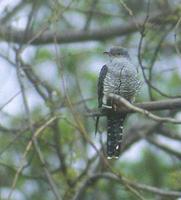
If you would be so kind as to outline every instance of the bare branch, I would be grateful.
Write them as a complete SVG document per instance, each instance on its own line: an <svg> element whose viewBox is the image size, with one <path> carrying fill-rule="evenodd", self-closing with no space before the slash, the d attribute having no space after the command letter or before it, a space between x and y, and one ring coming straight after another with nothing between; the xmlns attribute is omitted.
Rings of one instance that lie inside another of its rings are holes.
<svg viewBox="0 0 181 200"><path fill-rule="evenodd" d="M171 155L172 155L178 158L179 159L181 159L181 152L175 150L169 147L168 145L162 144L157 140L155 140L157 139L153 137L149 137L147 138L148 142L149 142L157 147L170 154Z"/></svg>
<svg viewBox="0 0 181 200"><path fill-rule="evenodd" d="M112 94L107 95L112 99L118 101L128 108L130 108L130 109L135 111L136 112L140 113L156 121L164 122L168 122L176 124L180 124L181 122L181 121L171 118L167 117L160 117L146 110L135 106L128 101L122 97L118 95Z"/></svg>
<svg viewBox="0 0 181 200"><path fill-rule="evenodd" d="M138 47L138 57L139 65L140 65L143 76L144 79L146 83L148 88L149 94L152 100L151 88L152 89L162 96L169 98L180 98L181 96L175 96L169 95L165 93L151 83L151 81L150 76L148 79L146 74L145 71L145 67L143 66L142 57L142 47L144 39L146 33L145 28L146 30L146 26L148 22L148 15L147 15L144 22L142 26L142 28L140 32L141 36ZM149 69L149 75L151 71Z"/></svg>
<svg viewBox="0 0 181 200"><path fill-rule="evenodd" d="M29 128L30 132L31 130L32 136L32 140L30 140L23 154L23 158L22 158L20 167L19 167L15 176L13 180L12 187L12 188L9 194L8 195L8 200L11 198L12 194L17 182L19 175L23 168L27 153L28 153L33 143L37 154L41 163L42 163L44 172L45 174L52 191L52 192L57 200L59 200L61 199L56 185L47 166L42 152L40 148L36 137L35 136L34 131L35 133L35 129L33 125L33 121L31 116L30 111L25 92L24 84L21 75L21 66L19 60L20 54L19 56L19 51L17 51L16 54L17 71L17 75L20 86L20 87L22 94L23 104L24 102L25 114L26 112ZM54 118L51 122L55 120L56 118L55 116ZM38 131L37 134L40 135L38 134L42 131ZM40 130L42 130L41 128Z"/></svg>
<svg viewBox="0 0 181 200"><path fill-rule="evenodd" d="M27 145L25 150L23 154L22 160L20 162L20 166L17 171L13 181L12 188L11 193L10 191L9 198L10 198L14 189L20 173L21 173L22 170L25 162L25 159L32 146L33 142L33 138L37 138L42 132L44 129L48 127L51 123L57 119L57 117L52 117L54 118L51 118L40 127L37 129L33 135L32 140L29 141L28 145Z"/></svg>
<svg viewBox="0 0 181 200"><path fill-rule="evenodd" d="M176 109L181 108L181 98L174 98L176 99L171 99L156 101L146 102L133 104L136 106L140 108L145 109L151 111L166 110L172 110Z"/></svg>
<svg viewBox="0 0 181 200"><path fill-rule="evenodd" d="M118 106L117 109L118 112L124 112L129 113L138 112L143 114L155 120L166 122L179 123L181 122L171 118L161 118L147 111L169 110L180 109L181 107L181 98L172 99L156 101L139 103L132 104L130 103L120 96L113 94L111 94L108 96L114 100ZM97 111L95 110L90 114L88 115L92 116L96 116L105 115L109 112L106 108L106 110L102 109L98 109ZM111 113L111 110L110 111Z"/></svg>
<svg viewBox="0 0 181 200"><path fill-rule="evenodd" d="M129 149L131 145L132 145L138 141L138 140L143 139L151 135L159 128L160 124L160 123L151 122L153 123L148 122L150 123L146 124L140 125L135 125L129 128L127 132L123 138L123 146L122 153L123 153Z"/></svg>
<svg viewBox="0 0 181 200"><path fill-rule="evenodd" d="M162 127L158 127L160 128L158 129L160 134L164 136L168 137L175 140L180 140L181 142L181 135L180 134L175 131L177 130L172 130L167 127L167 128L163 126L160 126Z"/></svg>
<svg viewBox="0 0 181 200"><path fill-rule="evenodd" d="M0 111L6 106L14 100L21 92L22 91L19 91L17 92L5 103L0 107Z"/></svg>
<svg viewBox="0 0 181 200"><path fill-rule="evenodd" d="M89 26L90 26L91 20L93 16L94 12L92 11L94 11L96 6L98 2L98 0L94 0L91 2L91 6L90 11L87 16L86 22L84 26L84 30L83 28L84 31L88 30Z"/></svg>
<svg viewBox="0 0 181 200"><path fill-rule="evenodd" d="M5 24L11 20L15 15L27 5L27 2L22 0L22 1L15 6L11 11L6 13L5 16L4 16L0 19L0 23Z"/></svg>
<svg viewBox="0 0 181 200"><path fill-rule="evenodd" d="M115 25L115 26L98 29L91 30L87 31L82 30L80 31L73 31L68 30L63 33L57 33L56 39L57 43L61 44L65 43L69 43L85 41L96 40L104 40L115 37L119 37L121 36L130 34L138 31L139 27L136 25L139 24L140 26L144 23L144 19L139 19L136 23L130 22L126 23L129 25ZM18 30L11 27L4 26L0 26L0 35L1 39L9 41L16 43L27 43L27 41L31 41L31 44L36 45L54 43L54 32L49 31L36 31L42 35L29 31L25 39L23 41L22 35L24 35L24 31ZM153 24L153 23L158 25L163 24L172 24L176 22L178 13L176 9L172 11L167 11L150 17L148 25L149 27L149 23ZM173 15L177 17L175 18L169 19L168 17L169 15ZM33 36L38 35L35 37Z"/></svg>
<svg viewBox="0 0 181 200"><path fill-rule="evenodd" d="M181 192L175 191L171 191L165 190L155 187L130 181L123 177L116 176L115 174L109 173L99 173L95 174L86 179L86 180L82 185L78 191L77 189L77 192L73 199L74 200L76 200L81 199L81 198L83 194L87 188L88 187L101 179L106 179L110 180L115 181L124 185L125 184L127 184L133 187L133 188L145 191L152 193L156 195L158 195L166 197L179 197L181 196Z"/></svg>

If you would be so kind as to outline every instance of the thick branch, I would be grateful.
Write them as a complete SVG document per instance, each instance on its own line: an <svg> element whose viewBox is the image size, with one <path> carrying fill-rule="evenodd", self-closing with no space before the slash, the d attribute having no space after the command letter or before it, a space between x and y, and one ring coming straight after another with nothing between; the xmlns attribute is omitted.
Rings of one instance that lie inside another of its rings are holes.
<svg viewBox="0 0 181 200"><path fill-rule="evenodd" d="M171 99L156 101L146 102L132 104L135 106L142 109L150 111L167 110L181 109L181 98L177 98L175 99ZM135 112L133 109L123 106L121 102L120 101L120 105L121 106L117 107L117 111L120 112L132 113ZM101 109L97 109L99 110L94 110L91 115L96 116L103 115L107 114Z"/></svg>
<svg viewBox="0 0 181 200"><path fill-rule="evenodd" d="M142 139L147 138L147 137L152 135L157 129L160 125L159 123L151 122L153 123L148 122L150 123L139 125L141 124L136 124L128 129L126 134L124 135L123 140L123 144L122 153L126 152L130 147L131 146L139 140Z"/></svg>
<svg viewBox="0 0 181 200"><path fill-rule="evenodd" d="M148 111L163 110L168 110L177 109L181 109L181 98L178 98L174 99L170 99L158 101L147 102L139 103L138 103L134 105L143 109L150 110Z"/></svg>
<svg viewBox="0 0 181 200"><path fill-rule="evenodd" d="M166 152L171 155L173 155L179 159L181 159L181 152L179 151L177 151L171 148L165 144L160 143L156 138L152 137L147 137L147 140L152 144Z"/></svg>
<svg viewBox="0 0 181 200"><path fill-rule="evenodd" d="M101 27L102 28L87 31L83 30L79 31L68 30L63 33L62 32L58 33L56 33L56 42L60 44L67 43L86 41L95 40L103 40L119 36L130 34L139 30L143 24L145 19L141 19L136 22L128 22L127 25L115 25L110 27L110 26L105 28ZM17 29L1 25L0 28L0 34L1 40L5 40L17 43L26 43L32 39L36 33L32 32L29 31L25 38L21 36L24 35L24 31L18 30ZM164 24L176 23L177 19L177 15L180 13L176 10L172 11L168 11L163 13L158 14L155 16L150 17L148 25L149 25L149 23L157 25ZM51 32L45 32L40 36L35 38L31 43L32 44L36 45L53 43L55 39L55 33L50 31ZM169 16L174 14L175 18L169 19Z"/></svg>
<svg viewBox="0 0 181 200"><path fill-rule="evenodd" d="M168 137L175 140L181 141L181 135L175 130L171 129L167 127L161 126L158 130L161 135Z"/></svg>
<svg viewBox="0 0 181 200"><path fill-rule="evenodd" d="M181 121L179 120L173 119L175 118L165 117L161 117L154 114L150 112L149 111L135 106L128 101L122 97L118 95L113 94L109 94L108 97L109 98L111 99L112 103L112 105L116 104L117 106L117 101L119 106L120 104L120 106L128 108L136 112L140 113L153 120L161 122L168 122L176 124L181 124Z"/></svg>

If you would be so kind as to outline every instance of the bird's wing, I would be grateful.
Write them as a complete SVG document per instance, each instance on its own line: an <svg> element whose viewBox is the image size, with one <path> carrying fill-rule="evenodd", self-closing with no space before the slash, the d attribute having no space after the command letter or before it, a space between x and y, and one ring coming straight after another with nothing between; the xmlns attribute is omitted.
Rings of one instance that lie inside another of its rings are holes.
<svg viewBox="0 0 181 200"><path fill-rule="evenodd" d="M97 87L98 89L97 93L98 91L98 107L100 108L102 105L102 101L103 97L104 93L103 95L104 84L104 80L106 76L108 69L109 68L105 65L104 65L101 70L99 76L98 83Z"/></svg>
<svg viewBox="0 0 181 200"><path fill-rule="evenodd" d="M104 80L106 76L107 72L108 69L106 65L104 65L101 70L99 76L97 88L98 96L98 107L100 108L102 105L103 94L104 95L103 93L104 85ZM95 134L97 133L99 121L99 117L96 118L95 130Z"/></svg>

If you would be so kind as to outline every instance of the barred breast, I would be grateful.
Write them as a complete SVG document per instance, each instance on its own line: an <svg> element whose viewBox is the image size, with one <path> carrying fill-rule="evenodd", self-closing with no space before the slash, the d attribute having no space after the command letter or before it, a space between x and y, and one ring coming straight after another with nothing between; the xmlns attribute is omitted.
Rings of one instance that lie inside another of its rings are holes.
<svg viewBox="0 0 181 200"><path fill-rule="evenodd" d="M108 72L104 81L104 94L107 94L112 93L117 94L125 98L130 101L131 101L135 94L138 90L140 86L140 83L138 78L138 74L135 67L132 64L128 59L123 59L118 62L112 62L108 64Z"/></svg>

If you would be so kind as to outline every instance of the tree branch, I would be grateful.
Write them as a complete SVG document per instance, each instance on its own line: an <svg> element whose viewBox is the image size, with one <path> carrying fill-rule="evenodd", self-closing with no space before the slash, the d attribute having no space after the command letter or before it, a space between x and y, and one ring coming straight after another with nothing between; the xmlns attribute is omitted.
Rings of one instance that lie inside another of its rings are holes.
<svg viewBox="0 0 181 200"><path fill-rule="evenodd" d="M172 139L175 140L181 141L181 135L175 130L171 129L167 127L162 126L158 128L159 133L162 135Z"/></svg>
<svg viewBox="0 0 181 200"><path fill-rule="evenodd" d="M181 108L181 98L177 98L173 99L169 99L157 101L146 102L140 103L136 103L135 106L137 106L137 107L151 111L166 110L171 110Z"/></svg>
<svg viewBox="0 0 181 200"><path fill-rule="evenodd" d="M139 19L136 23L131 21L126 24L128 25L116 25L103 28L102 27L98 29L94 29L87 31L82 30L80 31L69 30L59 33L56 34L56 42L60 44L77 42L95 40L103 40L115 37L117 37L133 33L139 30L139 29L144 22L144 19ZM26 43L32 39L36 33L34 32L29 31L26 36L26 38L21 37L24 35L24 30L18 30L14 28L1 25L0 28L0 34L1 40L5 40L17 43ZM153 16L149 18L148 25L153 24L157 25L164 24L172 24L177 22L178 21L177 14L179 19L179 9L174 9L176 10L170 11L170 10ZM47 32L44 31L41 35L35 38L31 42L31 44L36 45L53 43L54 41L54 35L55 33L51 31ZM170 14L176 16L175 18L169 18Z"/></svg>
<svg viewBox="0 0 181 200"><path fill-rule="evenodd" d="M149 122L148 124L136 125L133 126L129 128L126 134L124 135L123 140L122 153L126 152L130 147L131 146L135 143L139 141L141 139L148 138L146 137L150 136L157 130L160 125L160 123L154 123L156 122L151 123Z"/></svg>
<svg viewBox="0 0 181 200"><path fill-rule="evenodd" d="M143 110L150 111L168 110L181 109L181 98L170 99L157 101L145 102L132 104L130 105L134 107L130 107L128 104L126 107L122 101L123 98L117 95L111 95L111 98L115 99L116 103L119 106L116 108L118 112L122 112L129 113L140 112L134 109L135 107ZM108 109L101 108L103 109L99 109L93 110L91 114L88 115L92 116L98 116L105 115L109 112Z"/></svg>
<svg viewBox="0 0 181 200"><path fill-rule="evenodd" d="M170 117L161 117L154 114L150 112L149 111L135 106L128 101L122 97L118 95L113 94L109 94L108 97L109 98L112 100L112 104L114 105L114 101L118 102L121 105L125 107L135 111L136 112L140 113L151 119L155 121L162 122L168 122L176 124L181 124L181 121Z"/></svg>
<svg viewBox="0 0 181 200"><path fill-rule="evenodd" d="M181 196L181 192L175 191L171 191L165 190L155 187L143 184L138 183L136 182L130 181L123 177L121 178L115 175L116 174L108 173L98 173L96 174L95 174L86 179L84 183L82 185L77 191L76 195L74 196L73 200L76 200L81 199L82 196L85 191L88 187L96 182L101 179L106 179L118 182L122 184L127 184L132 187L136 189L137 189L149 192L154 194L157 195L168 197L179 197Z"/></svg>
<svg viewBox="0 0 181 200"><path fill-rule="evenodd" d="M159 148L171 155L175 156L176 157L180 160L181 160L181 152L175 150L169 147L168 145L160 143L155 137L147 137L148 142L149 142Z"/></svg>

